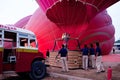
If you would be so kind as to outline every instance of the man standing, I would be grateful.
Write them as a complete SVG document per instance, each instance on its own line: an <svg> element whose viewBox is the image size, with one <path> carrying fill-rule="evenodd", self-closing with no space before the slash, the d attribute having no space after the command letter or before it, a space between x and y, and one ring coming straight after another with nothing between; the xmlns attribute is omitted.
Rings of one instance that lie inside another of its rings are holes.
<svg viewBox="0 0 120 80"><path fill-rule="evenodd" d="M104 72L105 72L105 70L102 63L102 56L101 49L98 42L96 44L96 61L97 73Z"/></svg>
<svg viewBox="0 0 120 80"><path fill-rule="evenodd" d="M115 54L115 49L113 47L113 54Z"/></svg>
<svg viewBox="0 0 120 80"><path fill-rule="evenodd" d="M49 56L50 54L49 49L47 49L46 54L46 61L49 62Z"/></svg>
<svg viewBox="0 0 120 80"><path fill-rule="evenodd" d="M90 44L90 50L89 48L90 54L90 58L93 70L95 67L95 49L93 48L93 44Z"/></svg>
<svg viewBox="0 0 120 80"><path fill-rule="evenodd" d="M84 48L82 50L82 65L83 69L88 70L88 56L89 50L87 46L88 45L84 45Z"/></svg>
<svg viewBox="0 0 120 80"><path fill-rule="evenodd" d="M62 47L58 53L58 56L57 54L56 58L60 55L61 58L62 68L64 72L68 72L68 66L67 62L68 58L68 52L65 46L63 44Z"/></svg>

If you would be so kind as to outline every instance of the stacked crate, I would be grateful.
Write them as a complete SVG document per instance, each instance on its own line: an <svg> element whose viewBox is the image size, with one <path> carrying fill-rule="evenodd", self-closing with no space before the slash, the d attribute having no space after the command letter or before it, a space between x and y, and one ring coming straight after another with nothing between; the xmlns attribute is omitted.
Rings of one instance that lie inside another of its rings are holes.
<svg viewBox="0 0 120 80"><path fill-rule="evenodd" d="M68 65L69 69L73 69L80 68L82 64L82 56L80 52L81 51L68 51ZM60 57L59 55L57 59L56 60L56 55L59 53L56 51L57 52L53 51L55 52L50 52L49 63L50 66L61 67L61 62Z"/></svg>

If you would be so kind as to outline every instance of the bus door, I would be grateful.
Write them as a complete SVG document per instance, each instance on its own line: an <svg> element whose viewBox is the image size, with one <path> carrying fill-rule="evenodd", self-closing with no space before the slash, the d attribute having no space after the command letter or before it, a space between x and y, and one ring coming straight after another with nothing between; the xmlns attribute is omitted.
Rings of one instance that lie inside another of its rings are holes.
<svg viewBox="0 0 120 80"><path fill-rule="evenodd" d="M4 39L3 43L4 41L3 46L3 50L4 48L3 53L3 71L14 71L15 70L16 56L16 40L17 42L16 37L16 33L12 32L4 31Z"/></svg>

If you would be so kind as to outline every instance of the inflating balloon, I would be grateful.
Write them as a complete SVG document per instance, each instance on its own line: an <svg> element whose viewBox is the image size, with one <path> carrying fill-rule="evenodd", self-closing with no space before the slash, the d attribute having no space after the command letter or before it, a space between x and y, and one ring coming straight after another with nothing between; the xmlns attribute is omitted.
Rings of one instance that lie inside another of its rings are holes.
<svg viewBox="0 0 120 80"><path fill-rule="evenodd" d="M112 5L113 4L119 0L116 0L74 0L36 0L39 5L39 7L32 16L28 17L26 17L27 20L29 18L29 21L25 20L25 18L20 19L24 21L18 21L18 23L16 23L16 26L20 26L20 24L25 23L24 28L33 31L36 35L38 40L39 46L39 50L43 52L44 54L47 49L52 50L57 50L61 48L61 44L66 44L69 50L79 50L84 44L88 44L89 45L91 43L100 42L102 49L103 54L109 54L110 50L111 50L114 43L114 36L115 30L113 24L112 26L112 21L110 17L105 9ZM22 27L24 26L22 25L21 25ZM68 36L69 34L69 38Z"/></svg>

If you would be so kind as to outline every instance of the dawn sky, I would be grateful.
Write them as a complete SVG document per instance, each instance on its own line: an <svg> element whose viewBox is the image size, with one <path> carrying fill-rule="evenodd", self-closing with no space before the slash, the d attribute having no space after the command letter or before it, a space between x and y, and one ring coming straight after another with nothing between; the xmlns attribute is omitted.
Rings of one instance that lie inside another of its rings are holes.
<svg viewBox="0 0 120 80"><path fill-rule="evenodd" d="M33 14L38 7L38 5L35 0L0 0L0 24L13 24L15 23L21 19L29 15ZM113 22L114 28L115 26L115 32L116 30L115 35L115 40L116 40L120 39L120 0L119 2L115 4L109 8L107 9L108 13L111 17Z"/></svg>
<svg viewBox="0 0 120 80"><path fill-rule="evenodd" d="M120 39L120 0L119 2L113 5L107 9L108 13L111 17L112 18L112 22L115 28L115 40L116 40Z"/></svg>

